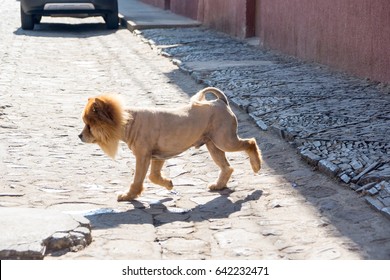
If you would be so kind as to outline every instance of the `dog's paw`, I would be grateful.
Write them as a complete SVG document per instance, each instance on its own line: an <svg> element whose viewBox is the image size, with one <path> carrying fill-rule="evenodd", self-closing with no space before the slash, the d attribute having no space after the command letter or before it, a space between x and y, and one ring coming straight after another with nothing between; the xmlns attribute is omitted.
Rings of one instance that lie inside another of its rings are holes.
<svg viewBox="0 0 390 280"><path fill-rule="evenodd" d="M250 163L253 171L256 174L260 171L261 167L261 158L259 154L257 153L251 153L253 154L249 154Z"/></svg>
<svg viewBox="0 0 390 280"><path fill-rule="evenodd" d="M165 188L168 190L172 190L174 186L173 187L173 183L172 180L167 180L167 185L166 183Z"/></svg>
<svg viewBox="0 0 390 280"><path fill-rule="evenodd" d="M253 172L256 174L258 174L260 172L261 168L261 163L257 161L255 161L255 162L251 164Z"/></svg>
<svg viewBox="0 0 390 280"><path fill-rule="evenodd" d="M117 198L117 200L118 202L123 201L130 201L135 199L140 195L136 195L128 193L122 193L124 194L119 194Z"/></svg>
<svg viewBox="0 0 390 280"><path fill-rule="evenodd" d="M226 185L222 185L215 183L213 184L211 184L207 187L212 191L217 191L222 190L228 187Z"/></svg>

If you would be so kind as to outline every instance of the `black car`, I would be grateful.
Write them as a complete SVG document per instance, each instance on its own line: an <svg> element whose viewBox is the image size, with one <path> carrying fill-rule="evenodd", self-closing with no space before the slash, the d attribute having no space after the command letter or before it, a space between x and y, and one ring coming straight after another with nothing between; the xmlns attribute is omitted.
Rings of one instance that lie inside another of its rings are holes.
<svg viewBox="0 0 390 280"><path fill-rule="evenodd" d="M20 5L21 16L21 23L22 29L28 30L32 30L35 24L40 23L42 16L65 16L78 17L101 16L104 18L108 29L117 29L119 24L118 9L118 5L117 0L20 0L21 6Z"/></svg>

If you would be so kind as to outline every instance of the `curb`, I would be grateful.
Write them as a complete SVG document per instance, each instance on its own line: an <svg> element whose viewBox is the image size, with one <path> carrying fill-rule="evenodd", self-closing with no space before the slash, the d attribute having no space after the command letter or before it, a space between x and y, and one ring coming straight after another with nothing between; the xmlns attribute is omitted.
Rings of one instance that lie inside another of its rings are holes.
<svg viewBox="0 0 390 280"><path fill-rule="evenodd" d="M173 24L171 23L161 24L163 23L144 24L140 24L135 22L130 19L119 13L119 17L120 25L121 26L127 29L132 32L134 32L137 30L155 29L174 28L190 28L197 27L201 26L201 22L191 23L185 23L181 24L177 23Z"/></svg>

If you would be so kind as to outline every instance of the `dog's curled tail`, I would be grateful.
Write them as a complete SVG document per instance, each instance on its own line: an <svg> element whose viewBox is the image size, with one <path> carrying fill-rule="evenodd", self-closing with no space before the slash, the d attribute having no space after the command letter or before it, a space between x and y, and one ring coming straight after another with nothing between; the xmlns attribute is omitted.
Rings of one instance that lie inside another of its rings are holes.
<svg viewBox="0 0 390 280"><path fill-rule="evenodd" d="M223 101L225 104L229 106L229 104L228 100L226 96L220 89L213 87L208 87L206 88L201 90L195 95L191 98L191 101L202 101L206 100L205 97L207 93L211 93L219 99Z"/></svg>

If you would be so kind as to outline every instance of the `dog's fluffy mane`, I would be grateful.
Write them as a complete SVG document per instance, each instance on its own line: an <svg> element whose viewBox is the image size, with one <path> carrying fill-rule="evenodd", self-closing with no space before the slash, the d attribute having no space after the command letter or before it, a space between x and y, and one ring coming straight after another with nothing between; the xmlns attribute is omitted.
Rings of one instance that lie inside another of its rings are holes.
<svg viewBox="0 0 390 280"><path fill-rule="evenodd" d="M105 94L89 100L90 106L87 106L85 115L91 127L93 127L94 133L97 143L106 154L112 158L115 158L122 135L123 131L123 127L128 121L130 117L125 111L123 107L122 102L119 96L114 94Z"/></svg>

